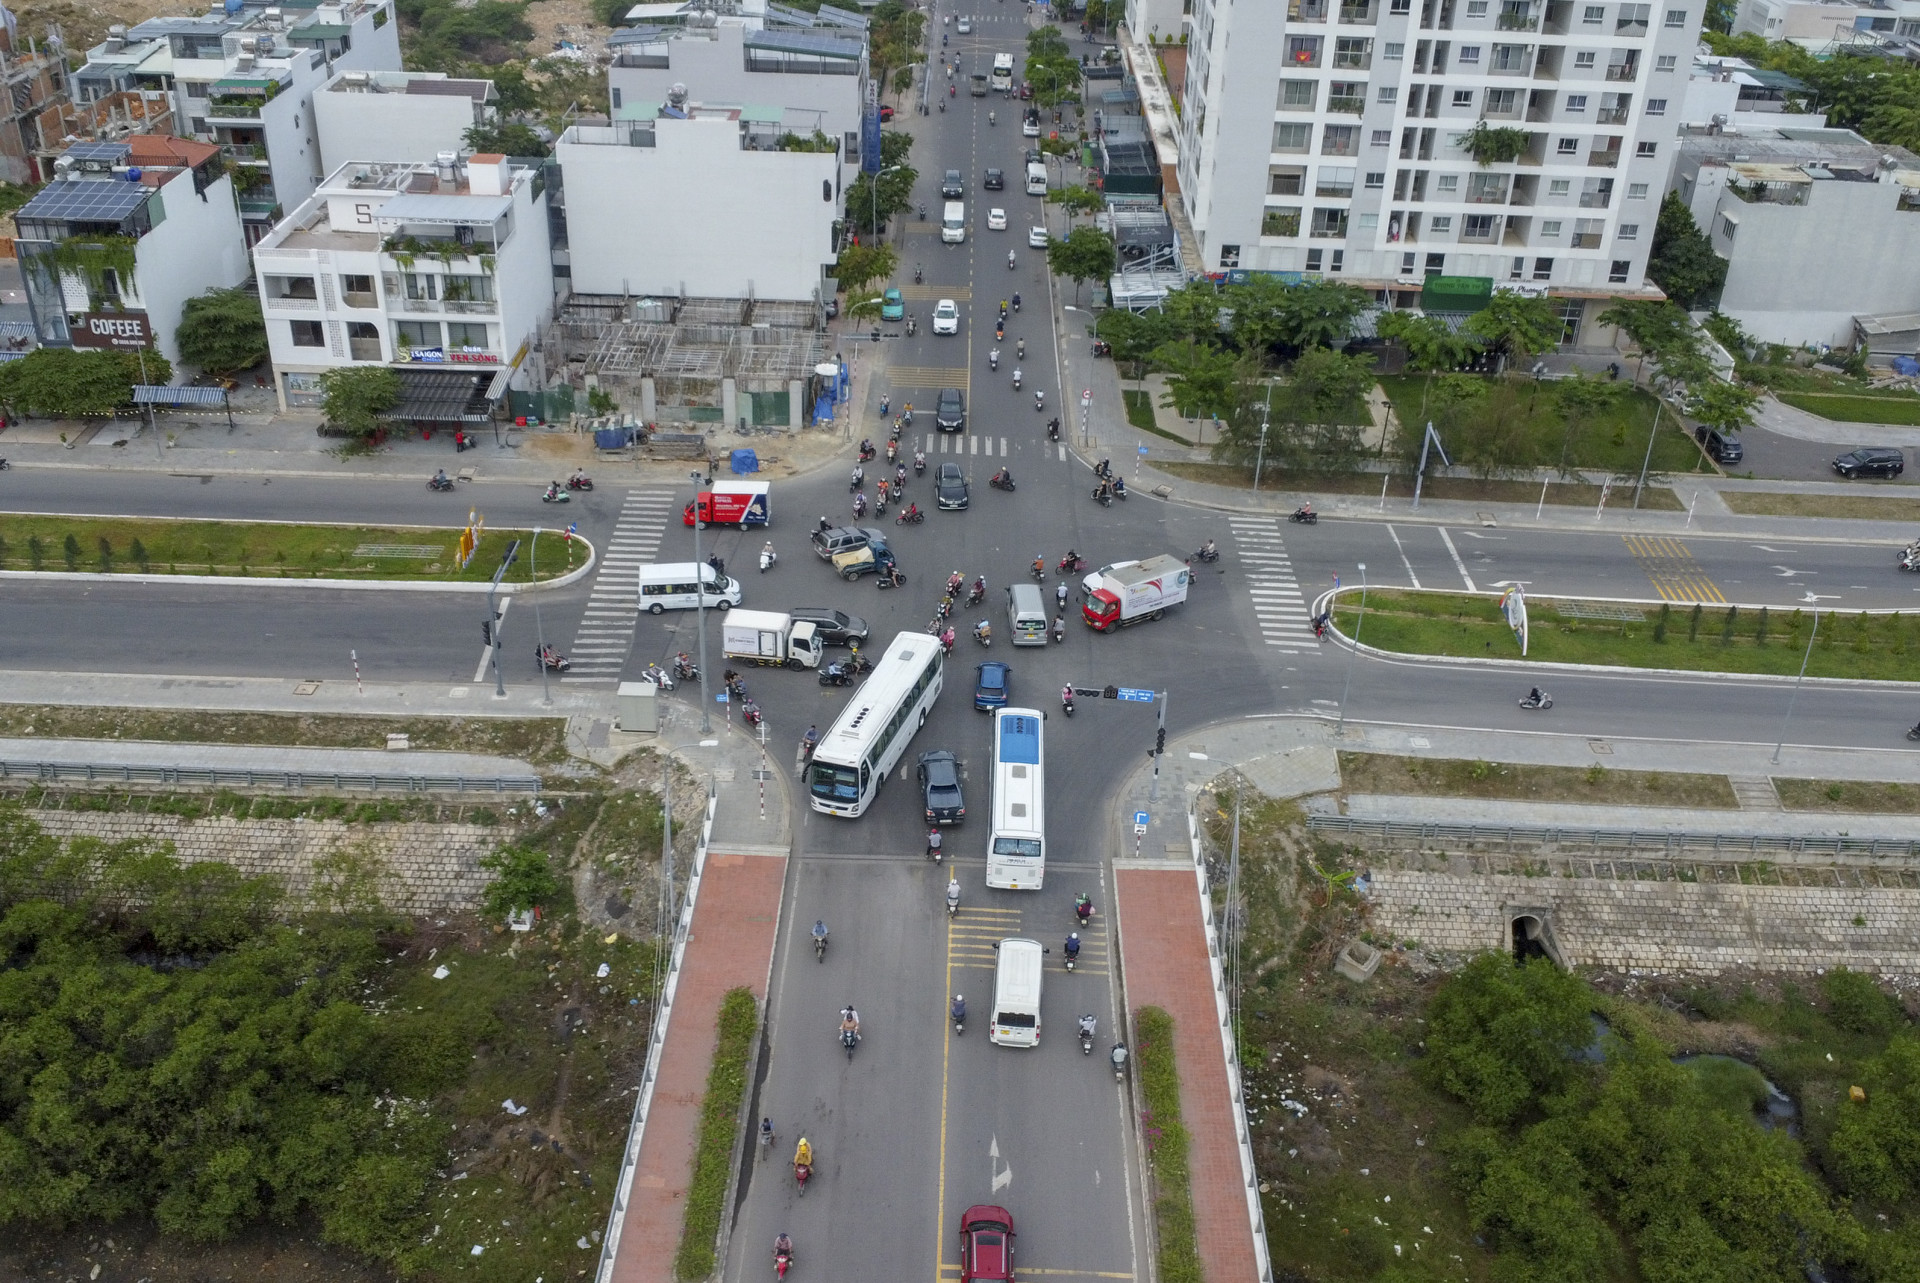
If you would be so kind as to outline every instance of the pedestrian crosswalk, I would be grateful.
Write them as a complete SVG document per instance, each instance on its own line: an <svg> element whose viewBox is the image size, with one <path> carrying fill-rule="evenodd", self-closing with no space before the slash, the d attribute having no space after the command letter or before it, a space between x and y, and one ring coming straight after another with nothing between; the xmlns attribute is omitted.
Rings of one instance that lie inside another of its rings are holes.
<svg viewBox="0 0 1920 1283"><path fill-rule="evenodd" d="M1228 518L1235 548L1244 572L1262 638L1267 646L1290 650L1310 649L1316 645L1306 604L1275 517L1237 516Z"/></svg>
<svg viewBox="0 0 1920 1283"><path fill-rule="evenodd" d="M669 516L674 516L675 494L667 490L630 490L623 501L620 517L599 555L599 562L585 612L568 656L572 666L566 680L604 682L618 680L630 649L637 618L639 569L653 560Z"/></svg>
<svg viewBox="0 0 1920 1283"><path fill-rule="evenodd" d="M1010 457L1010 447L1008 438L977 435L969 432L955 433L935 433L926 434L921 449L928 454L958 454L996 456L996 442L998 457Z"/></svg>

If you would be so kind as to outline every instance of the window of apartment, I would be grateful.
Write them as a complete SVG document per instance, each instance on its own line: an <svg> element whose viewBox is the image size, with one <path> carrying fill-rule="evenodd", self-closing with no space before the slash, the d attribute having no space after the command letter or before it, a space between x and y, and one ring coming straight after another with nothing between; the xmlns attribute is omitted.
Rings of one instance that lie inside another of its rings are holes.
<svg viewBox="0 0 1920 1283"><path fill-rule="evenodd" d="M1510 89L1488 90L1486 94L1485 107L1486 113L1492 115L1512 115L1516 112L1517 91Z"/></svg>
<svg viewBox="0 0 1920 1283"><path fill-rule="evenodd" d="M1663 116L1666 112L1668 100L1664 98L1648 98L1646 106L1646 114L1650 116Z"/></svg>
<svg viewBox="0 0 1920 1283"><path fill-rule="evenodd" d="M1336 37L1333 67L1349 69L1364 69L1370 66L1372 39L1367 37Z"/></svg>
<svg viewBox="0 0 1920 1283"><path fill-rule="evenodd" d="M1613 260L1611 266L1609 277L1609 283L1628 283L1631 266L1631 260Z"/></svg>
<svg viewBox="0 0 1920 1283"><path fill-rule="evenodd" d="M1636 144L1636 158L1653 158L1657 152L1657 143L1650 141L1642 141Z"/></svg>
<svg viewBox="0 0 1920 1283"><path fill-rule="evenodd" d="M1468 240L1490 240L1494 234L1496 215L1469 215L1464 218L1462 238Z"/></svg>
<svg viewBox="0 0 1920 1283"><path fill-rule="evenodd" d="M1397 87L1391 86L1383 86L1378 89L1377 96L1377 102L1384 104L1389 104L1397 102Z"/></svg>
<svg viewBox="0 0 1920 1283"><path fill-rule="evenodd" d="M1631 200L1643 200L1647 198L1649 188L1649 184L1642 182L1629 184L1627 196Z"/></svg>
<svg viewBox="0 0 1920 1283"><path fill-rule="evenodd" d="M1369 234L1376 232L1378 228L1379 218L1378 213L1365 213L1359 215L1357 221L1357 229L1360 233Z"/></svg>
<svg viewBox="0 0 1920 1283"><path fill-rule="evenodd" d="M1240 260L1241 248L1239 244L1221 245L1219 266L1223 269L1238 268Z"/></svg>
<svg viewBox="0 0 1920 1283"><path fill-rule="evenodd" d="M1337 156L1351 156L1357 154L1359 131L1358 127L1328 125L1323 128L1321 154Z"/></svg>
<svg viewBox="0 0 1920 1283"><path fill-rule="evenodd" d="M1629 241L1637 239L1639 224L1623 223L1618 227L1618 240Z"/></svg>
<svg viewBox="0 0 1920 1283"><path fill-rule="evenodd" d="M1344 249L1333 249L1330 254L1328 270L1332 273L1342 272L1344 260Z"/></svg>
<svg viewBox="0 0 1920 1283"><path fill-rule="evenodd" d="M1370 190L1384 189L1385 171L1369 171L1365 174L1364 187Z"/></svg>
<svg viewBox="0 0 1920 1283"><path fill-rule="evenodd" d="M1588 5L1584 7L1582 22L1586 25L1599 25L1603 23L1605 15L1604 5Z"/></svg>
<svg viewBox="0 0 1920 1283"><path fill-rule="evenodd" d="M1457 89L1453 91L1452 103L1453 107L1471 109L1473 105L1474 95L1472 89Z"/></svg>
<svg viewBox="0 0 1920 1283"><path fill-rule="evenodd" d="M484 351L488 349L488 326L482 323L447 322L448 344L450 348L470 348Z"/></svg>
<svg viewBox="0 0 1920 1283"><path fill-rule="evenodd" d="M319 321L307 320L297 320L289 322L293 346L304 347L325 347L325 341L323 324Z"/></svg>
<svg viewBox="0 0 1920 1283"><path fill-rule="evenodd" d="M1430 223L1430 229L1433 234L1440 235L1450 233L1452 218L1447 215L1438 215L1431 218Z"/></svg>
<svg viewBox="0 0 1920 1283"><path fill-rule="evenodd" d="M1311 79L1297 78L1284 78L1280 83L1279 110L1311 110L1316 103L1317 82Z"/></svg>
<svg viewBox="0 0 1920 1283"><path fill-rule="evenodd" d="M1406 252L1402 254L1400 271L1402 275L1412 275L1417 269L1417 254L1413 252Z"/></svg>
<svg viewBox="0 0 1920 1283"><path fill-rule="evenodd" d="M207 82L185 81L186 96L191 99L203 99L208 97L209 91L209 86Z"/></svg>
<svg viewBox="0 0 1920 1283"><path fill-rule="evenodd" d="M1479 63L1481 54L1481 47L1476 45L1463 45L1460 49L1458 55L1458 63L1462 66L1471 66Z"/></svg>
<svg viewBox="0 0 1920 1283"><path fill-rule="evenodd" d="M1485 17L1488 12L1488 0L1469 0L1467 7L1467 17Z"/></svg>
<svg viewBox="0 0 1920 1283"><path fill-rule="evenodd" d="M1328 109L1333 112L1348 114L1363 114L1365 103L1365 82L1337 82L1330 82L1329 91Z"/></svg>
<svg viewBox="0 0 1920 1283"><path fill-rule="evenodd" d="M1563 138L1558 139L1556 149L1558 155L1572 155L1577 153L1579 142L1578 138Z"/></svg>
<svg viewBox="0 0 1920 1283"><path fill-rule="evenodd" d="M1370 137L1370 145L1376 147L1386 147L1392 145L1392 131L1388 129L1373 130Z"/></svg>
<svg viewBox="0 0 1920 1283"><path fill-rule="evenodd" d="M436 347L442 345L440 322L426 321L394 321L394 341L396 348L407 349L418 347Z"/></svg>
<svg viewBox="0 0 1920 1283"><path fill-rule="evenodd" d="M1656 71L1663 72L1671 72L1676 69L1677 55L1659 55L1656 60Z"/></svg>
<svg viewBox="0 0 1920 1283"><path fill-rule="evenodd" d="M340 286L348 306L359 307L372 306L372 297L374 293L373 276L363 274L343 274L340 278ZM353 296L364 296L370 301L364 302L356 302Z"/></svg>
<svg viewBox="0 0 1920 1283"><path fill-rule="evenodd" d="M270 302L283 299L300 300L317 300L316 278L306 276L267 276L265 280L267 297Z"/></svg>
<svg viewBox="0 0 1920 1283"><path fill-rule="evenodd" d="M1273 237L1298 237L1300 233L1302 211L1301 207L1270 207L1263 211L1261 235Z"/></svg>
<svg viewBox="0 0 1920 1283"><path fill-rule="evenodd" d="M1737 230L1737 222L1722 215L1720 221L1720 229L1723 236L1730 241L1735 237Z"/></svg>
<svg viewBox="0 0 1920 1283"><path fill-rule="evenodd" d="M1575 55L1575 69L1593 69L1596 62L1596 51L1588 50L1584 51L1577 51Z"/></svg>
<svg viewBox="0 0 1920 1283"><path fill-rule="evenodd" d="M1511 267L1509 273L1509 280L1523 280L1525 271L1526 261L1525 256L1515 256L1511 261Z"/></svg>
<svg viewBox="0 0 1920 1283"><path fill-rule="evenodd" d="M1456 174L1443 174L1438 176L1437 183L1438 192L1445 195L1457 194L1460 177Z"/></svg>
<svg viewBox="0 0 1920 1283"><path fill-rule="evenodd" d="M1276 123L1273 132L1273 152L1306 152L1310 146L1312 130L1311 123Z"/></svg>
<svg viewBox="0 0 1920 1283"><path fill-rule="evenodd" d="M1352 197L1357 172L1356 168L1321 166L1316 175L1315 195L1321 197Z"/></svg>
<svg viewBox="0 0 1920 1283"><path fill-rule="evenodd" d="M1540 226L1540 233L1543 238L1558 238L1562 233L1563 224L1561 220L1543 220Z"/></svg>
<svg viewBox="0 0 1920 1283"><path fill-rule="evenodd" d="M1664 27L1675 29L1685 28L1688 24L1688 11L1684 9L1668 9L1665 14Z"/></svg>
<svg viewBox="0 0 1920 1283"><path fill-rule="evenodd" d="M1587 109L1589 96L1585 94L1569 94L1565 101L1565 110L1569 113L1581 113Z"/></svg>
<svg viewBox="0 0 1920 1283"><path fill-rule="evenodd" d="M403 277L404 294L410 300L435 300L439 298L440 277L434 274L406 273Z"/></svg>
<svg viewBox="0 0 1920 1283"><path fill-rule="evenodd" d="M1554 179L1549 181L1549 195L1553 197L1564 197L1570 194L1570 179Z"/></svg>
<svg viewBox="0 0 1920 1283"><path fill-rule="evenodd" d="M494 298L494 277L487 275L448 275L443 284L443 297L450 302L490 303Z"/></svg>
<svg viewBox="0 0 1920 1283"><path fill-rule="evenodd" d="M620 87L615 86L610 89L610 104L613 109L617 111L622 105L623 93Z"/></svg>
<svg viewBox="0 0 1920 1283"><path fill-rule="evenodd" d="M1554 260L1550 257L1541 257L1534 260L1532 276L1534 280L1541 281L1550 280L1552 273Z"/></svg>
<svg viewBox="0 0 1920 1283"><path fill-rule="evenodd" d="M1435 276L1444 274L1444 268L1445 256L1444 252L1426 254L1424 270L1425 276Z"/></svg>
<svg viewBox="0 0 1920 1283"><path fill-rule="evenodd" d="M1404 42L1387 42L1382 45L1382 54L1383 60L1392 61L1404 60Z"/></svg>
<svg viewBox="0 0 1920 1283"><path fill-rule="evenodd" d="M1349 213L1346 208L1315 208L1313 212L1310 234L1313 238L1330 238L1341 239L1347 235Z"/></svg>
<svg viewBox="0 0 1920 1283"><path fill-rule="evenodd" d="M379 331L377 325L367 322L350 321L346 323L347 338L351 342L371 342L377 344L379 339ZM377 359L377 349L374 357Z"/></svg>
<svg viewBox="0 0 1920 1283"><path fill-rule="evenodd" d="M1624 34L1644 34L1647 30L1651 9L1650 4L1622 4L1616 19L1616 32Z"/></svg>
<svg viewBox="0 0 1920 1283"><path fill-rule="evenodd" d="M1307 67L1316 67L1320 65L1322 42L1322 38L1317 36L1289 36L1287 46L1287 61L1293 65Z"/></svg>
<svg viewBox="0 0 1920 1283"><path fill-rule="evenodd" d="M1269 194L1291 196L1303 194L1306 169L1299 167L1277 167L1270 169Z"/></svg>
<svg viewBox="0 0 1920 1283"><path fill-rule="evenodd" d="M1305 271L1318 272L1323 269L1324 253L1322 249L1315 248L1307 250Z"/></svg>

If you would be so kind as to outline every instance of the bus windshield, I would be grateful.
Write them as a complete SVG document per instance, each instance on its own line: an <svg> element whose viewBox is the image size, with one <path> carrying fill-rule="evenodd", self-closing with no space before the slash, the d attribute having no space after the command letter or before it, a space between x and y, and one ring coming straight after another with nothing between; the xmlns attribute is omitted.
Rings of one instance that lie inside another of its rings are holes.
<svg viewBox="0 0 1920 1283"><path fill-rule="evenodd" d="M856 768L815 761L812 765L810 775L810 791L814 796L833 801L852 802L859 798L859 778Z"/></svg>

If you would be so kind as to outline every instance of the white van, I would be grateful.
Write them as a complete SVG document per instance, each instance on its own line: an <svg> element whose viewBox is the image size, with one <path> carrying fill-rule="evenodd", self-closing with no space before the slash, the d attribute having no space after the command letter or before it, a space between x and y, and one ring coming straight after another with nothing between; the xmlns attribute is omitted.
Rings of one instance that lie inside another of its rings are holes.
<svg viewBox="0 0 1920 1283"><path fill-rule="evenodd" d="M945 243L959 244L965 241L965 218L964 201L947 201L944 206L941 229L941 240Z"/></svg>
<svg viewBox="0 0 1920 1283"><path fill-rule="evenodd" d="M1048 182L1046 166L1042 163L1035 162L1027 164L1026 175L1026 194L1044 196L1048 190Z"/></svg>
<svg viewBox="0 0 1920 1283"><path fill-rule="evenodd" d="M1036 584L1018 583L1007 588L1009 630L1012 646L1046 646L1049 621L1041 591Z"/></svg>
<svg viewBox="0 0 1920 1283"><path fill-rule="evenodd" d="M704 596L704 606L725 610L741 602L742 592L738 581L719 572L706 563L662 563L642 567L639 576L639 608L657 615L668 609L696 609L701 603L698 596ZM697 596L696 583L702 586Z"/></svg>
<svg viewBox="0 0 1920 1283"><path fill-rule="evenodd" d="M1041 1030L1041 999L1044 949L1037 941L1023 938L1005 938L995 946L998 952L994 998L989 1040L998 1045L1020 1047L1037 1047Z"/></svg>

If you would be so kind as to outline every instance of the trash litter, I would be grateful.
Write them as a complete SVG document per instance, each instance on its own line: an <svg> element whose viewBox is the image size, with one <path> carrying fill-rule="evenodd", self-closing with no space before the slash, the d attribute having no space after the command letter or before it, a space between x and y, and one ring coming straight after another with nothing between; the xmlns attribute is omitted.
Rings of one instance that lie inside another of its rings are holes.
<svg viewBox="0 0 1920 1283"><path fill-rule="evenodd" d="M589 1249L591 1245L589 1240L584 1236L577 1238L576 1247L583 1250Z"/></svg>
<svg viewBox="0 0 1920 1283"><path fill-rule="evenodd" d="M610 965L604 962L599 965L596 974L596 978L607 978L610 974Z"/></svg>
<svg viewBox="0 0 1920 1283"><path fill-rule="evenodd" d="M528 1112L528 1107L516 1105L513 1099L509 1098L503 1102L502 1108L511 1115L516 1117L521 1116Z"/></svg>
<svg viewBox="0 0 1920 1283"><path fill-rule="evenodd" d="M450 975L450 970L446 965L442 964L436 968L431 977L438 980L443 980Z"/></svg>
<svg viewBox="0 0 1920 1283"><path fill-rule="evenodd" d="M482 1255L485 1249L483 1245L477 1244L472 1247L470 1254L476 1257Z"/></svg>

